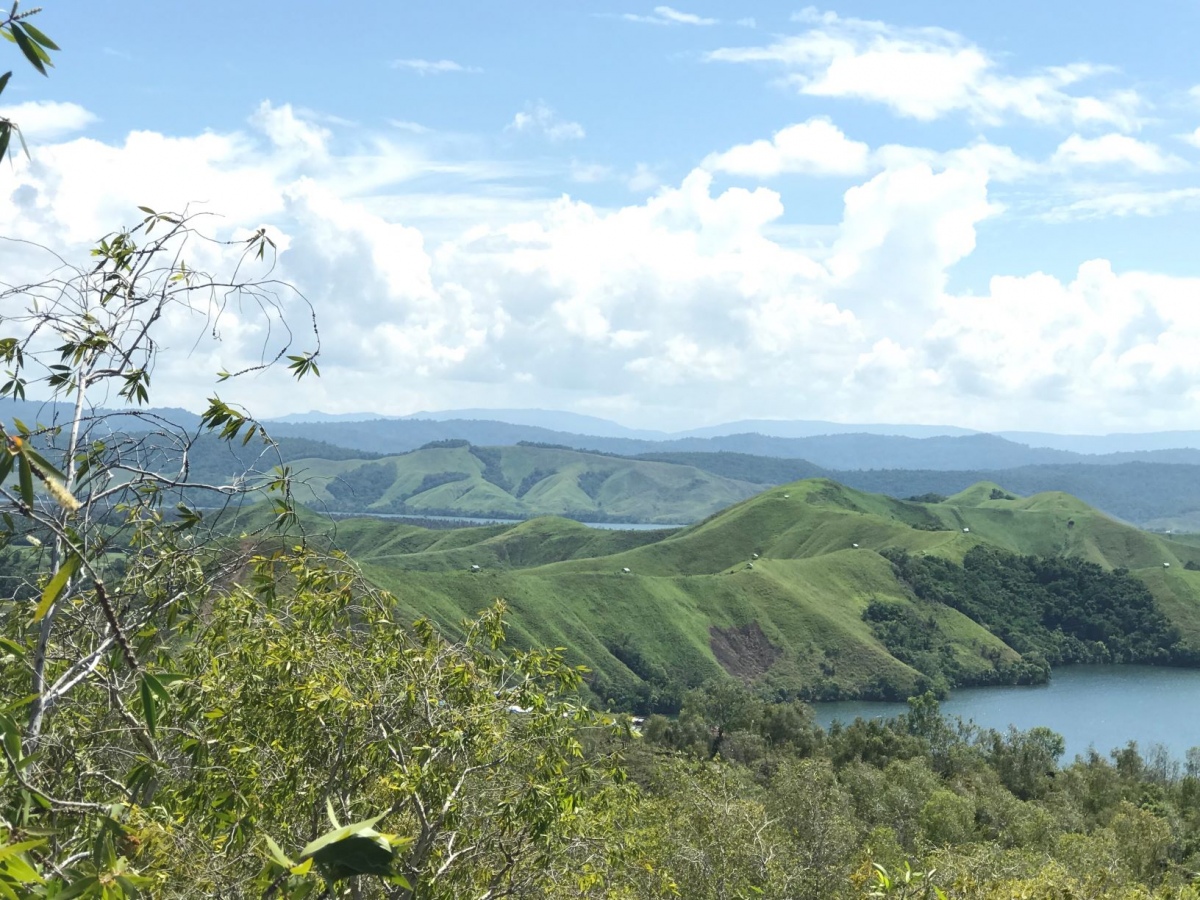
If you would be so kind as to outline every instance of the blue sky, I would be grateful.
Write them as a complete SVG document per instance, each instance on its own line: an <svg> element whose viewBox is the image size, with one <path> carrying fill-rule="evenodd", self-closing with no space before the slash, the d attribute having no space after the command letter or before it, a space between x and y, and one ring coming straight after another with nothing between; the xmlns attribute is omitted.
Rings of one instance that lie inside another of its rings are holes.
<svg viewBox="0 0 1200 900"><path fill-rule="evenodd" d="M268 223L281 239L281 269L314 303L325 334L322 384L299 394L284 377L264 376L223 391L266 416L310 408L402 414L424 408L559 407L645 426L681 428L746 417L817 418L1091 432L1195 427L1200 418L1200 286L1195 263L1200 190L1199 6L1168 1L1135 11L1115 4L864 2L812 7L774 3L409 2L389 4L50 2L36 21L64 48L49 79L16 67L3 112L25 126L34 154L0 175L0 233L32 238L68 256L131 218L134 207L206 204L231 232ZM195 374L253 359L258 334L250 321L227 328L219 344L196 345L180 321L158 381L159 401L195 407L213 388ZM37 261L7 253L4 280Z"/></svg>

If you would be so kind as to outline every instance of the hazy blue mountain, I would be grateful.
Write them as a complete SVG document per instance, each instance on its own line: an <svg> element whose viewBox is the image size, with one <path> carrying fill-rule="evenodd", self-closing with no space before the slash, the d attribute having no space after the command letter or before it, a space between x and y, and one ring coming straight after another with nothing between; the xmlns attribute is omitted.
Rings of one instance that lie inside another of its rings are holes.
<svg viewBox="0 0 1200 900"><path fill-rule="evenodd" d="M1034 446L1065 450L1085 454L1104 454L1189 448L1200 448L1200 431L1171 431L1140 433L1122 433L1099 435L1063 435L1038 432L1004 431L996 434L1009 440Z"/></svg>
<svg viewBox="0 0 1200 900"><path fill-rule="evenodd" d="M464 409L391 417L367 413L334 414L312 411L267 419L275 436L311 438L350 449L385 454L409 451L438 440L465 439L478 446L504 446L527 441L630 456L651 453L729 452L788 459L805 459L818 466L840 470L879 469L921 469L951 471L987 470L1078 462L1115 466L1133 462L1200 465L1200 430L1098 435L1059 435L1042 432L1016 431L987 434L950 426L887 424L850 425L816 420L746 420L674 433L630 428L602 418L562 411L534 409ZM164 420L193 429L199 424L199 415L179 408L153 408L140 411L95 410L94 415L107 416L112 429L143 431ZM0 419L20 418L30 426L64 420L72 410L64 403L0 400Z"/></svg>
<svg viewBox="0 0 1200 900"><path fill-rule="evenodd" d="M976 435L915 438L881 435L853 434L790 438L745 434L708 438L686 438L654 441L638 439L584 435L486 420L431 420L405 419L358 422L275 423L271 432L277 436L305 437L349 448L384 454L405 452L438 440L461 439L479 446L504 446L525 442L549 444L628 456L664 452L729 452L807 460L821 467L843 469L913 468L955 470L1008 468L1023 465L1077 462L1083 457L1064 451L1026 447L991 435Z"/></svg>
<svg viewBox="0 0 1200 900"><path fill-rule="evenodd" d="M190 429L197 427L200 421L200 415L180 408L168 407L152 407L141 409L134 408L117 410L100 408L89 411L87 415L104 418L109 428L113 430L145 431L154 430L156 423L168 423ZM0 419L6 423L18 418L31 429L39 424L45 426L61 424L73 415L74 407L68 403L4 398L0 400Z"/></svg>
<svg viewBox="0 0 1200 900"><path fill-rule="evenodd" d="M277 423L300 424L323 422L359 422L402 418L395 416L387 416L369 412L343 413L336 414L323 412L318 410L313 410L306 413L293 413L263 420L269 424Z"/></svg>
<svg viewBox="0 0 1200 900"><path fill-rule="evenodd" d="M946 425L877 423L849 424L821 420L751 419L722 423L674 432L631 428L604 418L559 410L469 408L465 409L419 412L404 416L387 416L372 412L334 414L315 411L278 416L266 421L293 424L327 422L360 422L381 420L468 421L492 422L533 427L571 435L658 441L730 437L752 434L778 438L803 438L842 435L886 435L919 439L935 437L961 437L986 433L978 430ZM1086 435L1013 430L992 432L995 436L1034 448L1057 450L1088 455L1099 455L1189 449L1200 449L1200 430ZM1190 458L1164 459L1170 462L1191 462Z"/></svg>
<svg viewBox="0 0 1200 900"><path fill-rule="evenodd" d="M405 419L436 421L469 420L495 422L543 428L552 431L600 437L616 437L649 440L719 437L750 433L767 436L792 438L855 433L893 435L919 438L939 436L960 436L980 433L976 430L950 426L895 424L848 424L817 420L757 419L730 422L673 432L651 429L632 428L604 418L560 410L467 408L451 410L423 411L403 416L390 416L370 412L337 414L325 413L317 410L274 417L266 421L284 423L343 422Z"/></svg>
<svg viewBox="0 0 1200 900"><path fill-rule="evenodd" d="M848 424L817 420L781 420L757 419L739 421L693 429L676 433L671 437L720 437L732 435L751 433L774 437L798 438L842 434L873 434L920 438L944 436L962 436L979 433L978 431L952 426L889 424Z"/></svg>
<svg viewBox="0 0 1200 900"><path fill-rule="evenodd" d="M675 436L662 431L630 428L609 420L593 416L564 411L536 409L486 409L475 408L441 411L424 411L401 417L405 419L421 419L435 421L462 420L477 420L501 422L516 425L524 425L562 432L604 437L619 437L652 440L659 440Z"/></svg>

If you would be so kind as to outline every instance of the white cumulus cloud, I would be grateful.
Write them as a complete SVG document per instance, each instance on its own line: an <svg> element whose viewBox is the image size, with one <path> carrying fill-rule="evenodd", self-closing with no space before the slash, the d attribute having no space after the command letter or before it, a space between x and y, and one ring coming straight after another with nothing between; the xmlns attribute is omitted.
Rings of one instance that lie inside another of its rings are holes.
<svg viewBox="0 0 1200 900"><path fill-rule="evenodd" d="M706 56L710 61L769 64L781 67L798 92L812 96L856 99L884 104L899 115L927 122L959 111L988 124L1019 118L1042 123L1106 125L1127 131L1137 127L1143 102L1132 90L1111 91L1102 95L1075 92L1076 86L1109 70L1102 66L1084 63L1053 67L1022 75L1006 75L996 61L980 47L956 33L942 28L897 27L880 21L846 18L809 9L797 17L805 30L760 46L719 48Z"/></svg>
<svg viewBox="0 0 1200 900"><path fill-rule="evenodd" d="M932 156L876 151L844 194L841 214L819 225L828 237L818 249L786 239L790 219L803 218L803 192L739 184L733 170L700 167L611 209L566 196L506 206L478 194L480 169L462 165L458 192L407 193L423 176L455 168L380 136L353 142L287 106L264 105L238 130L179 136L137 131L112 144L81 137L47 144L0 183L0 234L19 235L86 263L88 243L123 222L135 221L137 204L166 209L203 202L220 234L232 237L271 222L281 251L277 276L293 282L313 304L323 332L323 376L300 398L286 376L266 376L221 393L267 415L297 408L362 409L364 396L380 413L486 405L603 409L665 427L692 425L698 408L714 420L770 415L843 420L945 421L985 428L1108 429L1176 426L1200 416L1200 311L1197 280L1121 269L1104 260L1082 260L1070 277L1038 273L1038 263L993 278L977 294L956 291L950 273L975 253L986 223L1004 212L992 194L994 173L1014 164L1011 150L982 143ZM266 334L250 310L226 317L220 338L193 349L204 324L188 319L168 323L155 402L196 407L212 387L199 374L259 359ZM0 271L8 283L43 274L55 261L0 240ZM788 155L777 134L765 152ZM435 207L444 217L434 231L426 224Z"/></svg>
<svg viewBox="0 0 1200 900"><path fill-rule="evenodd" d="M96 121L96 116L80 105L70 102L40 101L29 101L9 106L0 106L0 118L8 119L19 127L27 140L49 140L84 130L89 125Z"/></svg>
<svg viewBox="0 0 1200 900"><path fill-rule="evenodd" d="M787 173L842 175L857 175L867 170L870 148L864 143L850 139L826 118L819 117L779 130L771 140L759 140L733 147L726 151L708 156L702 165L711 170L764 179Z"/></svg>

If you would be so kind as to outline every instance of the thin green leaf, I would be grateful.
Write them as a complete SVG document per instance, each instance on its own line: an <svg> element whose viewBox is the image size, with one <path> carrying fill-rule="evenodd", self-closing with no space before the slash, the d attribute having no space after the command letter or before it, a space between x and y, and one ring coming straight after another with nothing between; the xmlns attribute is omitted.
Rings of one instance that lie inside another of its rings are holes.
<svg viewBox="0 0 1200 900"><path fill-rule="evenodd" d="M386 814L381 814L368 820L338 828L320 837L306 845L302 852L302 857L312 856L328 845L358 834L362 832L371 830Z"/></svg>
<svg viewBox="0 0 1200 900"><path fill-rule="evenodd" d="M43 47L49 50L59 51L61 49L57 45L42 32L34 26L26 21L21 24L24 29L32 39Z"/></svg>
<svg viewBox="0 0 1200 900"><path fill-rule="evenodd" d="M78 554L71 553L67 558L43 591L42 598L35 612L34 622L40 621L46 614L62 593L70 579L78 569L82 560Z"/></svg>
<svg viewBox="0 0 1200 900"><path fill-rule="evenodd" d="M20 884L25 885L44 881L41 877L29 863L19 857L15 857L5 861L4 865L6 870L5 874Z"/></svg>
<svg viewBox="0 0 1200 900"><path fill-rule="evenodd" d="M140 691L144 717L151 736L155 736L158 716L158 711L153 690L148 682L151 676L143 675Z"/></svg>
<svg viewBox="0 0 1200 900"><path fill-rule="evenodd" d="M22 743L20 730L12 717L6 714L0 714L0 737L8 754L15 761L19 762L22 757Z"/></svg>
<svg viewBox="0 0 1200 900"><path fill-rule="evenodd" d="M24 441L21 446L21 453L26 456L44 473L56 478L60 481L65 482L66 476L36 451L32 447L28 441Z"/></svg>
<svg viewBox="0 0 1200 900"><path fill-rule="evenodd" d="M0 160L2 160L6 154L14 127L11 123L5 122L0 124Z"/></svg>
<svg viewBox="0 0 1200 900"><path fill-rule="evenodd" d="M0 859L6 859L17 853L22 853L35 847L40 847L47 842L39 839L35 841L21 841L16 844L11 844L4 847L0 847ZM37 879L41 882L41 877Z"/></svg>
<svg viewBox="0 0 1200 900"><path fill-rule="evenodd" d="M14 700L6 704L3 708L3 713L11 713L17 711L33 702L39 698L40 694L30 694Z"/></svg>
<svg viewBox="0 0 1200 900"><path fill-rule="evenodd" d="M282 867L290 870L296 865L282 850L276 842L268 835L263 835L271 856L275 862Z"/></svg>
<svg viewBox="0 0 1200 900"><path fill-rule="evenodd" d="M169 693L158 677L147 672L143 677L150 688L164 703L169 703L171 698Z"/></svg>
<svg viewBox="0 0 1200 900"><path fill-rule="evenodd" d="M32 510L34 505L35 498L34 493L32 470L28 459L23 455L18 458L18 465L21 497L26 507Z"/></svg>
<svg viewBox="0 0 1200 900"><path fill-rule="evenodd" d="M311 869L315 859L309 858L303 862L290 868L291 874L302 876L307 874Z"/></svg>
<svg viewBox="0 0 1200 900"><path fill-rule="evenodd" d="M92 889L100 887L99 878L94 875L89 875L73 883L61 892L54 895L55 900L70 900L90 892Z"/></svg>
<svg viewBox="0 0 1200 900"><path fill-rule="evenodd" d="M9 30L12 38L28 61L43 75L48 75L42 57L44 53L24 32L19 23L14 23Z"/></svg>
<svg viewBox="0 0 1200 900"><path fill-rule="evenodd" d="M2 93L11 77L12 73L13 72L9 71L0 76L0 93Z"/></svg>

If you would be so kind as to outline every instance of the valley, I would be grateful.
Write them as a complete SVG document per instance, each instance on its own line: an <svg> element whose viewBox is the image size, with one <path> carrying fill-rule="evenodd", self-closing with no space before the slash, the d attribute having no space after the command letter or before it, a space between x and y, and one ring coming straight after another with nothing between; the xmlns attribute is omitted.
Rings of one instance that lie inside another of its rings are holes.
<svg viewBox="0 0 1200 900"><path fill-rule="evenodd" d="M927 689L943 692L957 686L1041 681L1051 666L1074 662L1194 663L1200 642L1200 570L1200 545L1126 526L1061 491L1019 497L992 483L980 483L941 502L913 502L857 491L827 479L811 479L765 490L686 528L667 531L599 531L562 518L543 517L516 524L438 531L376 519L340 519L326 538L355 558L369 578L390 592L405 617L429 616L448 633L499 597L509 606L510 637L520 646L566 646L570 662L589 667L588 689L602 702L643 712L676 708L685 690L724 675L734 675L772 695L807 699L902 698ZM1045 596L1010 580L1018 574L1050 586ZM1041 606L1019 605L1014 598L1036 596ZM308 533L330 528L314 516ZM1036 559L1060 561L1054 571Z"/></svg>

